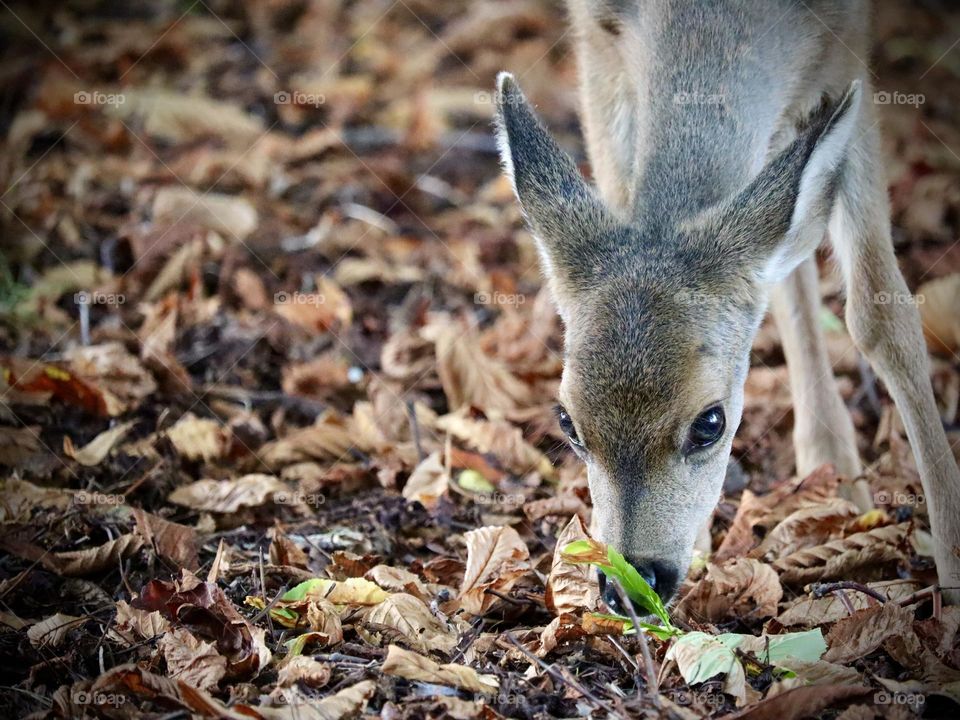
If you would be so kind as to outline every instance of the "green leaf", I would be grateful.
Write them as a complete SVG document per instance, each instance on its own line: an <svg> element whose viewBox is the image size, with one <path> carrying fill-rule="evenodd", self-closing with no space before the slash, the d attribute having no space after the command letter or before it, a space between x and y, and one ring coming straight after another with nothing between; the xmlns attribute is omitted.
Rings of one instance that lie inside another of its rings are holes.
<svg viewBox="0 0 960 720"><path fill-rule="evenodd" d="M458 475L457 482L460 487L466 490L477 494L486 495L492 494L497 488L479 472L471 469L465 469Z"/></svg>
<svg viewBox="0 0 960 720"><path fill-rule="evenodd" d="M304 600L308 595L315 594L322 595L334 581L324 578L313 578L300 583L289 590L279 599L283 602L298 602Z"/></svg>

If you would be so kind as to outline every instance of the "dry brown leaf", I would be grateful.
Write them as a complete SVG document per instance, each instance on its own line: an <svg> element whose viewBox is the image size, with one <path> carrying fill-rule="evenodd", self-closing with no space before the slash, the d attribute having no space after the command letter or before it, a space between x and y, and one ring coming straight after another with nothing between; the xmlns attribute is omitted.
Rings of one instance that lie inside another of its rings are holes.
<svg viewBox="0 0 960 720"><path fill-rule="evenodd" d="M414 469L403 488L402 493L403 497L411 502L418 502L428 509L435 509L443 496L447 494L450 477L441 460L440 451L435 451L426 458Z"/></svg>
<svg viewBox="0 0 960 720"><path fill-rule="evenodd" d="M578 516L573 516L559 535L554 550L550 573L546 584L545 603L548 609L555 615L575 612L580 609L596 610L599 600L599 591L596 583L591 577L591 573L588 565L568 563L562 557L561 552L570 542L588 538L588 534L583 522Z"/></svg>
<svg viewBox="0 0 960 720"><path fill-rule="evenodd" d="M550 516L558 516L563 517L578 516L583 522L588 522L591 516L591 509L578 496L571 494L563 494L528 502L523 505L523 512L530 521L535 521Z"/></svg>
<svg viewBox="0 0 960 720"><path fill-rule="evenodd" d="M718 564L730 559L744 555L758 543L759 539L755 533L754 528L769 530L789 514L802 507L818 504L836 496L840 478L830 466L822 466L805 478L783 483L765 496L757 496L749 490L743 491L737 513L724 539L712 558Z"/></svg>
<svg viewBox="0 0 960 720"><path fill-rule="evenodd" d="M316 419L314 424L288 433L284 438L264 445L258 452L258 457L272 469L279 469L292 464L316 460L338 460L347 456L353 447L361 451L370 450L359 441L353 430L350 421L332 412L326 412Z"/></svg>
<svg viewBox="0 0 960 720"><path fill-rule="evenodd" d="M96 387L103 395L109 415L114 416L136 409L145 398L157 391L157 384L154 378L137 357L129 353L120 342L110 342L98 345L73 347L64 354L72 371L82 378Z"/></svg>
<svg viewBox="0 0 960 720"><path fill-rule="evenodd" d="M483 351L475 330L463 328L448 322L438 322L424 330L424 334L435 342L437 369L450 409L456 410L468 406L479 407L489 414L505 414L533 404L533 399L530 387L521 381L500 361L490 357Z"/></svg>
<svg viewBox="0 0 960 720"><path fill-rule="evenodd" d="M197 193L185 187L166 187L160 189L154 198L153 209L154 222L161 224L170 224L176 222L184 222L196 225L221 234L229 240L244 240L257 228L258 216L256 209L245 198L217 193Z"/></svg>
<svg viewBox="0 0 960 720"><path fill-rule="evenodd" d="M486 592L488 588L503 593L508 592L518 578L529 570L529 550L514 528L501 526L487 526L464 533L468 554L465 573L459 596L461 608L471 614L482 614L499 598Z"/></svg>
<svg viewBox="0 0 960 720"><path fill-rule="evenodd" d="M112 630L123 643L130 645L143 640L150 640L160 636L169 631L171 627L169 622L157 611L149 611L130 606L126 601L119 600L116 606L116 614Z"/></svg>
<svg viewBox="0 0 960 720"><path fill-rule="evenodd" d="M416 597L425 602L432 600L434 595L421 580L418 576L408 570L380 564L366 571L363 576L389 592L407 593Z"/></svg>
<svg viewBox="0 0 960 720"><path fill-rule="evenodd" d="M381 669L384 674L425 682L451 686L472 692L487 694L495 694L499 687L499 681L495 675L482 675L472 668L463 665L451 663L441 665L420 654L406 650L394 645L390 645Z"/></svg>
<svg viewBox="0 0 960 720"><path fill-rule="evenodd" d="M274 528L269 532L272 538L269 550L269 556L272 564L280 566L289 566L307 569L309 565L309 556L292 540L278 528Z"/></svg>
<svg viewBox="0 0 960 720"><path fill-rule="evenodd" d="M925 283L917 291L918 307L923 324L923 330L930 350L949 355L960 351L960 273L954 273Z"/></svg>
<svg viewBox="0 0 960 720"><path fill-rule="evenodd" d="M100 464L126 435L136 422L129 421L124 423L120 423L98 435L86 445L79 449L75 447L69 436L64 436L64 453L82 465L92 467Z"/></svg>
<svg viewBox="0 0 960 720"><path fill-rule="evenodd" d="M545 478L551 479L556 476L556 472L550 460L538 450L524 440L521 430L505 420L479 420L468 417L462 413L453 413L438 418L436 425L438 429L468 444L482 453L491 453L508 469L518 476L522 476L532 471L537 471Z"/></svg>
<svg viewBox="0 0 960 720"><path fill-rule="evenodd" d="M379 604L371 608L364 618L368 624L387 626L401 633L413 648L422 653L427 653L435 649L449 654L458 643L458 634L446 626L432 614L427 606L420 598L404 593L395 593Z"/></svg>
<svg viewBox="0 0 960 720"><path fill-rule="evenodd" d="M141 538L131 533L120 536L99 546L81 550L49 554L42 557L41 561L43 565L54 572L67 576L80 576L93 574L107 569L116 567L121 561L133 555L143 547L143 542Z"/></svg>
<svg viewBox="0 0 960 720"><path fill-rule="evenodd" d="M170 521L148 513L139 508L132 508L136 522L135 533L141 537L147 545L152 546L158 555L169 562L175 567L196 571L199 567L199 542L194 528Z"/></svg>
<svg viewBox="0 0 960 720"><path fill-rule="evenodd" d="M24 522L29 520L33 512L38 509L64 512L74 503L75 495L68 491L60 488L44 488L24 480L20 480L15 477L10 477L4 480L0 480L0 523Z"/></svg>
<svg viewBox="0 0 960 720"><path fill-rule="evenodd" d="M316 276L317 287L315 292L290 292L282 291L275 294L273 308L276 313L288 321L302 328L311 334L348 327L352 321L353 313L352 305L349 298L339 285L333 279L323 276Z"/></svg>
<svg viewBox="0 0 960 720"><path fill-rule="evenodd" d="M793 553L803 548L818 545L843 536L845 526L860 515L858 509L852 502L839 498L833 498L826 503L814 505L796 510L775 526L765 537L759 546L750 552L749 557L764 559L768 563L776 558Z"/></svg>
<svg viewBox="0 0 960 720"><path fill-rule="evenodd" d="M283 662L278 671L277 685L282 688L291 687L301 683L309 687L316 688L322 687L328 683L332 676L332 667L328 664L319 662L311 657L300 655L291 657Z"/></svg>
<svg viewBox="0 0 960 720"><path fill-rule="evenodd" d="M25 463L34 456L46 451L41 442L38 427L27 427L19 428L5 427L4 432L0 434L0 465L5 465L11 467L18 467ZM0 379L0 391L4 390L4 385Z"/></svg>
<svg viewBox="0 0 960 720"><path fill-rule="evenodd" d="M796 688L764 700L733 715L727 716L732 720L800 720L805 718L822 716L822 711L834 704L863 696L871 692L869 688L846 685L816 685Z"/></svg>
<svg viewBox="0 0 960 720"><path fill-rule="evenodd" d="M757 619L776 615L783 592L778 575L773 568L756 560L740 557L721 566L710 563L705 574L683 598L676 609L680 616L697 621L715 623L734 618L752 618Z"/></svg>
<svg viewBox="0 0 960 720"><path fill-rule="evenodd" d="M576 616L569 613L557 615L544 629L540 636L539 645L535 653L540 657L544 657L563 643L583 638L588 632L582 621Z"/></svg>
<svg viewBox="0 0 960 720"><path fill-rule="evenodd" d="M30 626L27 632L27 636L34 647L39 648L56 649L63 643L70 631L86 622L86 618L73 616L59 612Z"/></svg>
<svg viewBox="0 0 960 720"><path fill-rule="evenodd" d="M904 558L904 553L901 547L906 540L910 525L904 523L878 528L810 548L806 548L775 560L772 565L780 573L782 584L801 585L817 580L848 579L859 570L864 569L872 571L886 563L896 562Z"/></svg>
<svg viewBox="0 0 960 720"><path fill-rule="evenodd" d="M165 434L180 455L189 460L201 460L208 462L221 458L226 451L229 444L229 431L215 420L199 417L189 412L181 417Z"/></svg>
<svg viewBox="0 0 960 720"><path fill-rule="evenodd" d="M889 602L882 605L858 611L849 617L839 620L831 629L827 636L828 649L822 658L828 662L845 663L862 657L877 649L888 637L905 632L913 625L913 611L894 602Z"/></svg>
<svg viewBox="0 0 960 720"><path fill-rule="evenodd" d="M262 720L347 720L360 714L378 687L373 680L365 680L319 700L298 694L285 694L282 707L249 706L245 705L240 706L244 713Z"/></svg>
<svg viewBox="0 0 960 720"><path fill-rule="evenodd" d="M162 637L158 647L166 662L168 677L184 682L201 690L214 690L226 673L227 661L217 650L215 644L201 641L185 628L177 628Z"/></svg>
<svg viewBox="0 0 960 720"><path fill-rule="evenodd" d="M167 497L170 502L196 510L217 513L233 513L245 507L258 507L270 501L275 494L289 494L289 488L274 476L262 474L250 474L234 480L220 480L206 479L180 486Z"/></svg>
<svg viewBox="0 0 960 720"><path fill-rule="evenodd" d="M814 627L832 623L846 617L850 614L844 601L836 592L823 597L805 596L795 601L777 617L777 621L785 627L801 626L806 627ZM901 600L921 589L921 584L911 580L896 580L868 583L867 587L878 592L887 599L893 601ZM843 590L846 600L855 611L876 606L877 601L862 593Z"/></svg>

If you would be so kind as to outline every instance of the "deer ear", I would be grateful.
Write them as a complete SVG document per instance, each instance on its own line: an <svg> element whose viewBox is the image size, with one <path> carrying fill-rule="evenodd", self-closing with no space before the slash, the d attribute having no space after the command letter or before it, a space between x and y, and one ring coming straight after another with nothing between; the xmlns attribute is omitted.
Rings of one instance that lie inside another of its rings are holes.
<svg viewBox="0 0 960 720"><path fill-rule="evenodd" d="M861 101L861 88L859 80L853 82L840 101L825 104L810 116L794 141L764 167L754 180L741 192L730 200L715 218L722 226L715 230L735 254L760 259L760 274L764 282L775 283L783 279L816 249L822 240L840 182L847 154L852 143Z"/></svg>
<svg viewBox="0 0 960 720"><path fill-rule="evenodd" d="M600 260L609 247L617 228L617 223L595 192L585 181L570 157L560 149L536 116L511 74L501 73L497 80L497 136L502 165L512 184L519 203L537 243L544 271L553 286L556 300L560 303L565 290L573 291L585 285L602 266Z"/></svg>

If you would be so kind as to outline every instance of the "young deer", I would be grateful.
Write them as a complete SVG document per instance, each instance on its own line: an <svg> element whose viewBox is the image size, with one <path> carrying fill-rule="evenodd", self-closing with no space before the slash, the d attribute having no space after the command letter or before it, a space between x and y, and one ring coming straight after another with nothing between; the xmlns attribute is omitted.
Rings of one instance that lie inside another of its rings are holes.
<svg viewBox="0 0 960 720"><path fill-rule="evenodd" d="M931 388L921 323L895 259L869 73L859 58L868 56L867 5L859 0L732 0L706 3L677 0L568 0L580 70L583 127L598 189L591 188L537 119L511 74L498 77L498 136L503 164L537 243L548 284L565 325L565 366L559 392L561 426L588 469L596 535L624 553L666 601L672 597L688 569L696 537L718 501L734 433L741 419L751 343L771 300L788 363L796 417L794 437L799 475L829 461L850 479L862 473L851 420L836 389L818 319L819 297L814 251L828 232L846 284L848 329L858 348L878 372L900 411L917 460L934 537L941 586L960 586L960 473L944 434ZM859 504L869 508L870 496L860 493ZM957 589L947 591L948 600L960 601ZM603 597L616 600L611 586Z"/></svg>

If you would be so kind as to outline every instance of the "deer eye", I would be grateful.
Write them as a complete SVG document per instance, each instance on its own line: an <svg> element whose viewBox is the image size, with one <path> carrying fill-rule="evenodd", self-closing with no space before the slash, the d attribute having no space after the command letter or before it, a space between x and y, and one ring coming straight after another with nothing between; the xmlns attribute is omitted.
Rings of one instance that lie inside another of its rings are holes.
<svg viewBox="0 0 960 720"><path fill-rule="evenodd" d="M572 419L562 406L557 406L557 415L558 423L561 429L567 436L571 443L579 447L583 447L582 443L578 435Z"/></svg>
<svg viewBox="0 0 960 720"><path fill-rule="evenodd" d="M714 444L722 437L725 429L725 418L722 406L716 405L702 412L694 421L690 428L687 440L685 444L684 452L688 453Z"/></svg>

